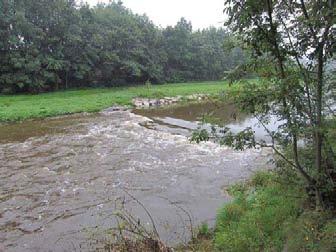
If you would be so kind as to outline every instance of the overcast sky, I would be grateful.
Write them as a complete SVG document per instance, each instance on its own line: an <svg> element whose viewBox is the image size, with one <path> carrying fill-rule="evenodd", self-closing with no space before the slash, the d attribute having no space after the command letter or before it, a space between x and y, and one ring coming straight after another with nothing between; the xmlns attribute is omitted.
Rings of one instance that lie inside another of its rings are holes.
<svg viewBox="0 0 336 252"><path fill-rule="evenodd" d="M205 28L211 26L221 27L224 20L223 8L224 4L224 0L122 0L125 6L129 8L134 12L140 14L146 14L156 24L165 28L168 25L175 25L180 18L184 16L187 20L191 21L194 29ZM95 5L99 2L104 2L108 4L109 0L83 0L91 5Z"/></svg>

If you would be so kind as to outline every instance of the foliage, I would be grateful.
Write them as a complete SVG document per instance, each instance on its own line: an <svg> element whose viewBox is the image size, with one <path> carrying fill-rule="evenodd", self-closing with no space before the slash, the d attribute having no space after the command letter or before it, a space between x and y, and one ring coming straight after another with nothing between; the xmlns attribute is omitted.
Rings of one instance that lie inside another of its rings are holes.
<svg viewBox="0 0 336 252"><path fill-rule="evenodd" d="M336 27L336 8L335 1L291 1L283 0L279 1L269 0L264 1L236 0L226 0L225 5L225 10L229 18L226 24L239 40L251 49L250 61L243 65L236 68L228 77L231 82L242 77L244 72L253 72L269 85L247 85L233 96L242 109L256 116L271 138L271 142L261 141L256 141L252 130L248 128L237 134L233 134L227 129L223 129L216 135L221 143L230 145L237 149L260 147L269 147L299 174L305 181L304 186L318 209L336 209L336 173L335 146L329 138L333 133L329 120L334 117L334 113L330 111L330 103L334 103L334 82L332 74L335 69L332 64L334 59ZM280 125L277 130L273 131L268 130L267 125L271 116L277 118ZM305 147L303 152L299 146L299 140L304 142Z"/></svg>
<svg viewBox="0 0 336 252"><path fill-rule="evenodd" d="M288 177L293 175L285 174L281 172L269 171L262 171L255 173L250 180L232 185L227 190L233 199L230 203L226 204L218 211L215 229L209 233L206 237L201 236L191 242L189 245L178 251L262 251L334 251L336 247L336 229L335 216L330 212L319 212L310 208L306 197L302 192L301 182L297 183L300 178L296 176L293 181Z"/></svg>
<svg viewBox="0 0 336 252"><path fill-rule="evenodd" d="M205 129L200 129L193 131L192 135L190 139L191 142L195 142L198 143L206 141L208 141L210 137L208 131Z"/></svg>
<svg viewBox="0 0 336 252"><path fill-rule="evenodd" d="M0 92L7 94L19 92L26 92L33 93L78 87L103 86L119 86L142 83L149 81L153 83L194 81L201 80L217 80L221 78L224 72L244 61L244 53L238 48L224 50L223 43L230 37L224 29L209 28L202 30L192 31L191 23L183 18L174 26L163 29L156 27L148 17L134 14L119 1L112 1L108 4L99 4L94 7L90 7L86 4L77 4L75 0L56 0L52 1L38 0L1 0L0 5Z"/></svg>
<svg viewBox="0 0 336 252"><path fill-rule="evenodd" d="M256 173L250 181L233 185L228 191L234 197L233 201L222 208L218 212L214 238L214 245L217 251L328 251L332 251L335 247L335 220L330 213L326 213L322 214L304 207L306 200L302 193L301 187L294 183L287 183L287 177L275 172L270 172L264 171Z"/></svg>
<svg viewBox="0 0 336 252"><path fill-rule="evenodd" d="M305 212L293 222L288 224L286 229L287 235L287 242L286 244L288 251L334 251L336 247L336 222L329 213L311 212Z"/></svg>
<svg viewBox="0 0 336 252"><path fill-rule="evenodd" d="M236 198L233 202L225 206L218 212L215 240L215 246L222 251L281 251L285 239L284 224L289 220L297 215L300 211L300 204L292 198L299 195L294 188L282 186L269 179L267 175L261 175L254 180L258 183L253 186L253 180L251 186L240 191L235 191Z"/></svg>

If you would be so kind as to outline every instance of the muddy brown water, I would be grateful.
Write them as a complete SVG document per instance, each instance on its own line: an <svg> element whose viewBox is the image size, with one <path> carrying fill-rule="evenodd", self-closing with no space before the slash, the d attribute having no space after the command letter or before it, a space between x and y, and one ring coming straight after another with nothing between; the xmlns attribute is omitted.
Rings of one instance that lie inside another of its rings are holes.
<svg viewBox="0 0 336 252"><path fill-rule="evenodd" d="M264 166L270 154L264 150L250 150L239 152L211 143L194 144L189 142L188 136L197 123L197 118L208 110L212 110L210 105L199 105L195 104L182 107L144 111L106 111L96 114L86 114L0 125L0 245L0 250L11 251L90 251L101 247L100 238L109 239L105 230L115 225L112 215L115 209L115 203L118 198L126 196L125 191L131 194L144 204L154 219L162 239L170 244L186 241L189 237L188 217L177 206L189 212L195 226L203 222L213 224L217 209L230 199L222 189L231 184L247 178L256 170ZM232 116L235 107L227 107L225 113L221 115L227 124L241 126L252 119L245 116ZM150 224L143 210L138 204L130 202L127 208L146 225Z"/></svg>

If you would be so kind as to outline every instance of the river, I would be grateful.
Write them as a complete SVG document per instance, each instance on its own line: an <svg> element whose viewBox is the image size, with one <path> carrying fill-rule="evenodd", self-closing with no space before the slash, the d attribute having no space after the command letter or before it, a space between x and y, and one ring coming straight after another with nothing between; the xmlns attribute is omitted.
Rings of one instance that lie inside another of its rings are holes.
<svg viewBox="0 0 336 252"><path fill-rule="evenodd" d="M114 225L113 215L116 200L127 196L126 191L138 199L153 216L162 239L171 245L185 241L189 238L187 217L179 207L190 213L195 226L203 222L213 224L217 209L230 200L224 189L230 184L246 179L256 170L265 167L270 154L265 150L248 150L240 152L210 142L198 144L190 143L188 137L192 129L196 127L199 116L212 109L210 105L195 104L166 109L125 111L106 110L100 113L75 115L0 125L0 250L11 251L88 251L99 248L95 241L108 239L105 230ZM254 119L240 114L230 105L219 110L223 123L237 129L255 123ZM148 221L143 209L134 202L129 202L128 209L146 225Z"/></svg>

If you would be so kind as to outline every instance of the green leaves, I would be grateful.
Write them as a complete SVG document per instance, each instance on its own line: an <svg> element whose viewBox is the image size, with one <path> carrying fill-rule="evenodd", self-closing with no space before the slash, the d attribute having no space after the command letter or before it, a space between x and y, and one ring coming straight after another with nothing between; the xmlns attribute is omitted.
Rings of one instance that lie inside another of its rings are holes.
<svg viewBox="0 0 336 252"><path fill-rule="evenodd" d="M328 187L329 183L335 184L335 177L327 169L335 170L335 163L334 146L326 146L327 141L323 140L329 134L326 125L328 110L327 102L336 100L329 90L334 87L327 74L333 71L328 68L328 60L333 61L335 29L335 17L336 5L335 1L285 1L263 0L254 1L250 0L227 0L226 5L226 11L230 17L227 23L233 33L239 36L252 50L251 61L249 65L255 67L254 72L260 77L269 82L271 88L260 89L258 86L248 85L236 97L235 101L245 110L258 116L261 122L265 122L269 116L274 116L283 122L276 132L269 132L272 139L271 148L301 175L306 179L307 184L315 190L315 200L321 208L336 204L335 193L335 188ZM254 146L247 140L250 134L243 133L228 137L228 145L237 141L238 147L247 146ZM240 70L245 70L245 66L227 75L233 80L241 77ZM304 142L304 149L309 152L312 161L308 162L301 150L299 141ZM289 154L283 151L290 149ZM328 151L322 151L327 147Z"/></svg>
<svg viewBox="0 0 336 252"><path fill-rule="evenodd" d="M194 130L190 139L191 142L194 142L199 143L208 141L210 138L208 131L205 129L199 129L195 131Z"/></svg>
<svg viewBox="0 0 336 252"><path fill-rule="evenodd" d="M242 131L236 134L233 133L226 129L227 133L223 134L219 139L220 144L225 145L232 147L236 150L243 150L249 148L255 148L257 145L257 143L254 136L254 132L251 128L247 128Z"/></svg>
<svg viewBox="0 0 336 252"><path fill-rule="evenodd" d="M148 80L153 83L174 82L197 80L217 80L222 78L224 71L228 70L245 60L244 54L237 46L223 49L223 42L230 39L225 29L210 28L193 32L191 23L183 18L173 27L162 29L155 26L147 17L134 14L122 4L113 1L108 4L101 4L92 8L87 5L81 5L77 8L74 0L57 0L46 3L42 0L13 1L3 0L0 12L0 41L1 51L0 64L1 74L8 76L0 79L0 91L9 87L16 92L22 92L52 90L82 86L102 85L106 86L143 83Z"/></svg>

